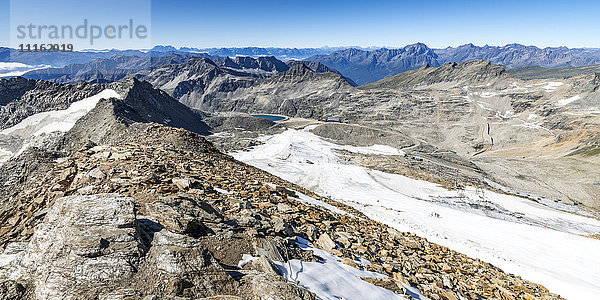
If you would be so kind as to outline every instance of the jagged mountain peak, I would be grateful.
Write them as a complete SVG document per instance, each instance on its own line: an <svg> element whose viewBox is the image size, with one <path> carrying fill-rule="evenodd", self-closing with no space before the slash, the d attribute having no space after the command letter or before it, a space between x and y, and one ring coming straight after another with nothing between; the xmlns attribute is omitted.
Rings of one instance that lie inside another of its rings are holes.
<svg viewBox="0 0 600 300"><path fill-rule="evenodd" d="M305 78L309 78L313 79L318 80L331 77L337 79L341 82L351 86L355 85L340 74L336 72L318 72L310 67L311 62L298 61L290 66L288 70L284 72L279 73L269 80L276 81L292 81L301 80ZM312 64L314 65L314 61Z"/></svg>
<svg viewBox="0 0 600 300"><path fill-rule="evenodd" d="M212 60L208 58L204 57L193 56L189 58L188 58L185 63L192 64L198 64L196 65L205 64L210 65L216 67L218 67L218 65Z"/></svg>
<svg viewBox="0 0 600 300"><path fill-rule="evenodd" d="M234 59L236 64L243 68L250 69L258 69L271 72L273 71L280 72L285 71L289 68L285 63L279 60L273 56L261 56L256 58L245 56L239 56Z"/></svg>
<svg viewBox="0 0 600 300"><path fill-rule="evenodd" d="M289 69L284 72L279 73L267 80L271 82L293 81L302 80L302 78L311 77L317 73L310 68L303 62L299 62L292 65Z"/></svg>
<svg viewBox="0 0 600 300"><path fill-rule="evenodd" d="M135 90L140 90L149 89L154 90L153 86L148 81L137 79L139 78L134 77L129 79L128 79L123 82L125 84L129 87L128 91ZM119 86L119 83L114 84Z"/></svg>
<svg viewBox="0 0 600 300"><path fill-rule="evenodd" d="M432 49L427 46L426 44L419 42L414 44L408 45L402 48L401 49L407 52L419 54L432 53L434 54Z"/></svg>
<svg viewBox="0 0 600 300"><path fill-rule="evenodd" d="M301 62L311 69L317 73L324 73L329 72L338 74L342 74L337 70L329 67L319 62L307 61L303 61L291 60L285 63L290 67L294 65Z"/></svg>
<svg viewBox="0 0 600 300"><path fill-rule="evenodd" d="M152 48L151 51L160 52L168 52L177 51L177 48L174 47L170 45L157 45Z"/></svg>
<svg viewBox="0 0 600 300"><path fill-rule="evenodd" d="M225 59L223 61L223 65L226 67L237 69L241 69L241 66L239 65L234 61L230 58L229 57L225 57Z"/></svg>
<svg viewBox="0 0 600 300"><path fill-rule="evenodd" d="M310 68L303 62L298 62L290 67L286 72L287 74L296 75L303 75L311 73L315 73L315 71L314 71Z"/></svg>

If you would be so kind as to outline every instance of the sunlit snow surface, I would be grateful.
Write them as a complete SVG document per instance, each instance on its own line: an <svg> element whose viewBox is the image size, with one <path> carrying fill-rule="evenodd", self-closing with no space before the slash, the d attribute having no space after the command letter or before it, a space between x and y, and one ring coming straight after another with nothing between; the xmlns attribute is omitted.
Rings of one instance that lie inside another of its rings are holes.
<svg viewBox="0 0 600 300"><path fill-rule="evenodd" d="M569 299L592 299L600 295L600 240L584 237L579 234L600 233L600 221L554 209L522 198L486 191L482 194L470 188L464 192L448 191L435 184L406 177L367 169L341 160L334 149L346 148L325 141L306 130L289 130L283 133L262 138L264 143L249 151L232 153L235 158L265 170L292 182L355 207L371 218L403 231L408 231L465 254L492 263L507 272L516 274L534 282L539 283Z"/></svg>
<svg viewBox="0 0 600 300"><path fill-rule="evenodd" d="M319 298L324 300L351 299L361 300L366 299L409 299L405 297L369 283L360 278L374 278L385 279L387 276L377 273L357 269L342 263L340 259L326 251L313 247L305 240L298 238L301 242L300 247L306 250L312 250L314 254L324 259L320 262L306 262L294 259L285 263L279 262L275 263L285 278L302 286L315 293ZM414 298L419 299L427 299L419 294L413 294Z"/></svg>
<svg viewBox="0 0 600 300"><path fill-rule="evenodd" d="M578 95L575 96L571 97L567 99L561 100L558 101L558 104L562 106L567 105L571 103L580 99L582 98Z"/></svg>

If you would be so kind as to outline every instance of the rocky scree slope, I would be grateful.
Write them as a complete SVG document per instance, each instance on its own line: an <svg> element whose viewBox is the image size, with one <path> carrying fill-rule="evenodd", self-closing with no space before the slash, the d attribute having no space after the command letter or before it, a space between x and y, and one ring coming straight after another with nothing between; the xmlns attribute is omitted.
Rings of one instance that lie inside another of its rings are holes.
<svg viewBox="0 0 600 300"><path fill-rule="evenodd" d="M563 79L570 78L576 76L592 74L596 73L600 73L600 65L596 64L597 65L591 65L578 67L560 68L547 68L534 66L528 67L519 68L508 70L508 73L515 77L523 80L542 79Z"/></svg>
<svg viewBox="0 0 600 300"><path fill-rule="evenodd" d="M397 114L383 114L383 107L392 103L383 101L378 106L383 117L373 123L395 129L440 148L452 150L462 157L473 162L486 172L489 179L512 188L570 204L583 204L593 210L598 207L597 196L600 191L596 183L598 159L595 155L598 117L598 74L582 75L564 79L522 81L513 77L500 66L492 65L484 61L475 61L467 63L447 64L438 68L424 68L408 72L361 87L369 96L392 99L398 97L402 105L387 106Z"/></svg>
<svg viewBox="0 0 600 300"><path fill-rule="evenodd" d="M409 234L398 232L366 219L359 213L222 154L196 133L159 124L175 125L201 132L203 122L193 124L194 112L148 84L134 79L110 86L122 93L122 99L103 99L52 147L42 148L33 147L0 167L3 184L0 188L0 246L4 250L0 257L0 297L5 298L47 299L52 298L157 298L180 297L193 299L223 295L236 299L313 299L314 295L302 287L286 282L272 262L293 259L317 261L317 257L298 248L296 236L307 238L316 245L339 256L349 265L387 274L394 279L369 281L402 294L406 284L416 286L427 296L452 299L459 297L477 298L495 295L518 298L537 297L559 298L542 287L505 273L490 265L464 256ZM337 206L351 214L335 214L323 208L298 202L295 190ZM237 265L243 254L262 255L259 261L241 267ZM355 260L358 255L371 261L370 265L360 267Z"/></svg>
<svg viewBox="0 0 600 300"><path fill-rule="evenodd" d="M304 237L320 247L342 258L348 265L389 274L390 280L370 280L375 284L403 293L405 284L413 285L431 299L470 299L491 298L520 299L559 299L544 288L502 271L488 264L470 258L407 233L402 233L367 219L350 208L324 198L218 152L212 145L194 133L157 124L133 123L122 132L118 141L102 145L84 147L70 156L47 160L43 168L36 168L29 180L21 182L17 193L2 203L0 214L0 244L4 250L0 258L4 263L0 271L2 297L22 297L33 299L61 297L82 298L114 297L160 299L172 297L195 299L229 294L230 299L311 299L315 296L303 288L285 281L271 263L273 259L313 261L320 259L297 247L295 236ZM321 207L298 202L295 190L345 210L350 214L337 214ZM241 268L236 265L243 254L262 255L260 259ZM371 261L370 265L359 265L355 260L358 255ZM23 159L21 163L31 167L31 162Z"/></svg>

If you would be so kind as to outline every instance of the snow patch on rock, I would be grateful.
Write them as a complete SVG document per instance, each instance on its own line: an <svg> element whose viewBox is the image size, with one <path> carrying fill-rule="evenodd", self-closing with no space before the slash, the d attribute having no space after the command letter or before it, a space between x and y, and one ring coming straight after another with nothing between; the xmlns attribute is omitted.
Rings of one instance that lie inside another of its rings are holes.
<svg viewBox="0 0 600 300"><path fill-rule="evenodd" d="M367 299L409 299L404 296L395 293L362 280L361 278L370 278L385 279L389 276L373 272L361 270L355 268L344 264L340 258L326 251L314 247L306 240L298 238L300 247L304 250L311 250L316 255L324 259L320 262L307 262L295 259L284 262L274 262L279 269L282 275L289 281L294 282L306 288L310 291L315 293L320 299L329 300L345 299L350 300L354 299L358 300Z"/></svg>
<svg viewBox="0 0 600 300"><path fill-rule="evenodd" d="M61 110L49 111L35 114L28 117L19 123L11 127L0 131L0 140L9 141L11 140L24 141L35 139L39 136L46 135L57 132L62 133L69 131L81 117L85 115L94 108L101 99L116 98L122 98L117 92L111 89L107 89L95 95L73 103L66 110ZM32 142L24 142L20 145L15 145L16 151L0 148L0 163L5 161L23 152Z"/></svg>

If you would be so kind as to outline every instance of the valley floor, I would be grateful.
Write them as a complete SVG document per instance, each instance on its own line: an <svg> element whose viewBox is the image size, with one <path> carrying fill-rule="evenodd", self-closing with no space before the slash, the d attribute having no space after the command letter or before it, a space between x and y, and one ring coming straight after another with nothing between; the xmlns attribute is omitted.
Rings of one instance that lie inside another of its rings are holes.
<svg viewBox="0 0 600 300"><path fill-rule="evenodd" d="M399 155L400 153L384 147L361 147L340 146L326 141L311 133L309 126L301 130L288 130L279 134L259 137L265 143L248 151L242 151L231 154L237 159L262 169L318 193L354 207L373 219L403 231L414 233L431 241L493 264L507 271L543 285L551 291L569 299L591 299L600 294L600 240L585 236L600 233L600 220L558 210L518 197L468 188L463 191L449 191L435 184L406 177L372 170L344 161L336 153L336 149L379 155Z"/></svg>

